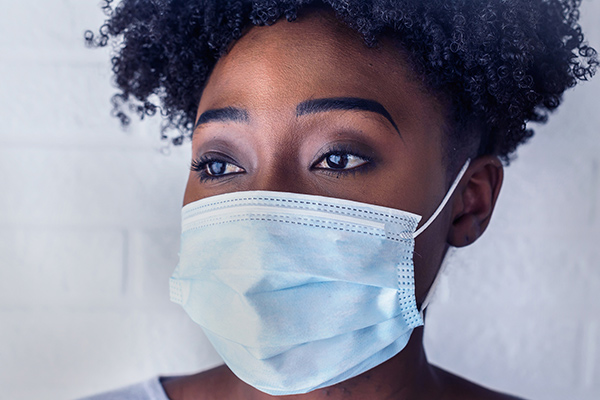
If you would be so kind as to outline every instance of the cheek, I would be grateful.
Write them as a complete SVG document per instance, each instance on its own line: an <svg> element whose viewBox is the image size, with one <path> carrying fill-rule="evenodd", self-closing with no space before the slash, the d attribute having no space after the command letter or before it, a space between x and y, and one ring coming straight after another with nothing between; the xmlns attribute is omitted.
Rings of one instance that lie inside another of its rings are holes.
<svg viewBox="0 0 600 400"><path fill-rule="evenodd" d="M424 299L439 271L445 255L449 247L447 240L449 226L450 212L446 208L429 227L421 234L417 238L415 244L415 250L413 258L415 273L416 294L417 302L420 305Z"/></svg>
<svg viewBox="0 0 600 400"><path fill-rule="evenodd" d="M198 188L198 179L196 175L192 170L190 172L184 193L183 202L183 206L184 206L192 202L201 199L200 194Z"/></svg>
<svg viewBox="0 0 600 400"><path fill-rule="evenodd" d="M419 227L426 223L439 206L446 193L446 169L440 162L439 154L426 151L422 151L419 157L413 159L408 167L410 171L403 182L403 186L397 187L397 190L403 192L405 200L402 209L415 213L422 216ZM415 277L417 301L419 305L424 299L439 269L448 247L447 242L447 234L449 227L450 209L447 205L433 222L415 239L415 249L413 258Z"/></svg>

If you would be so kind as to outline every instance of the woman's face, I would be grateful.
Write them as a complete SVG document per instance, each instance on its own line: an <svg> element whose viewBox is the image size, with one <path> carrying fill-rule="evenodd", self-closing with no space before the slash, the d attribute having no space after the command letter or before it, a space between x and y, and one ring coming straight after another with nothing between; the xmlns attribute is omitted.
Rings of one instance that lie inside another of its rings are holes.
<svg viewBox="0 0 600 400"><path fill-rule="evenodd" d="M264 190L302 193L347 199L409 211L423 216L423 222L434 212L447 190L446 167L443 161L443 144L444 110L439 102L425 91L393 44L384 42L374 49L367 48L359 35L339 23L328 13L313 13L292 23L283 21L269 27L254 27L217 63L203 93L198 109L198 118L192 141L193 166L185 193L184 204L207 197L235 191ZM441 263L447 246L448 214L446 210L417 240L414 260L418 303L422 300Z"/></svg>

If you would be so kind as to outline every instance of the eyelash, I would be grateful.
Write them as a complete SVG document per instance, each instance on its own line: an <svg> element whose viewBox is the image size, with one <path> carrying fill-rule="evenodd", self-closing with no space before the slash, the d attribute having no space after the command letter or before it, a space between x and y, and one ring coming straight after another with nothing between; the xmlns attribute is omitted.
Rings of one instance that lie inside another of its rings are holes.
<svg viewBox="0 0 600 400"><path fill-rule="evenodd" d="M201 182L213 181L227 177L230 175L236 175L232 174L218 176L207 174L206 169L207 165L212 162L220 162L237 165L237 164L228 159L224 157L217 157L213 155L204 155L197 159L192 159L190 170L197 173L199 177Z"/></svg>
<svg viewBox="0 0 600 400"><path fill-rule="evenodd" d="M347 145L335 145L330 148L319 157L310 167L314 170L318 170L322 173L328 174L337 177L364 172L371 168L374 163L373 157L368 156ZM218 176L207 174L206 169L207 165L212 162L220 162L238 165L225 157L217 157L213 155L204 155L199 158L192 160L190 169L198 174L201 182L213 181L224 178L230 175L236 174L230 174ZM317 168L316 166L332 155L350 155L361 158L366 161L364 164L354 168L346 169L337 169Z"/></svg>
<svg viewBox="0 0 600 400"><path fill-rule="evenodd" d="M347 145L339 144L331 147L323 153L311 167L311 168L316 169L323 173L338 177L351 174L354 175L358 172L365 172L374 166L374 157L368 156L361 152L356 150L353 146ZM357 167L349 169L340 169L338 170L334 169L316 168L317 165L324 161L327 157L332 155L350 155L358 157L366 161L366 163Z"/></svg>

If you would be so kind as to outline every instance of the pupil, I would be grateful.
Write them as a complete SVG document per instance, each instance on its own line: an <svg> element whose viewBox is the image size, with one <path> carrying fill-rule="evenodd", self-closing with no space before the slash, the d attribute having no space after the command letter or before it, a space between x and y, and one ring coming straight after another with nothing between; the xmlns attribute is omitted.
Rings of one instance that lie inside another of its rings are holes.
<svg viewBox="0 0 600 400"><path fill-rule="evenodd" d="M346 167L348 160L348 156L344 154L343 155L337 154L332 154L327 157L327 165L331 168L342 169Z"/></svg>
<svg viewBox="0 0 600 400"><path fill-rule="evenodd" d="M213 161L207 165L209 174L212 175L220 175L224 173L226 168L226 163L219 161Z"/></svg>

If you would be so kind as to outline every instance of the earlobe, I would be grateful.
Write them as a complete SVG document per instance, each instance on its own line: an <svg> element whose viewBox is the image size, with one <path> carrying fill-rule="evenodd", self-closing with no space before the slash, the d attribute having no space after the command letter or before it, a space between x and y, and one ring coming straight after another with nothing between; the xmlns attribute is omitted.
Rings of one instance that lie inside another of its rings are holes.
<svg viewBox="0 0 600 400"><path fill-rule="evenodd" d="M489 224L503 180L503 167L501 161L495 156L482 156L472 161L461 181L452 200L452 220L448 236L448 244L455 247L461 247L471 244L481 236Z"/></svg>

